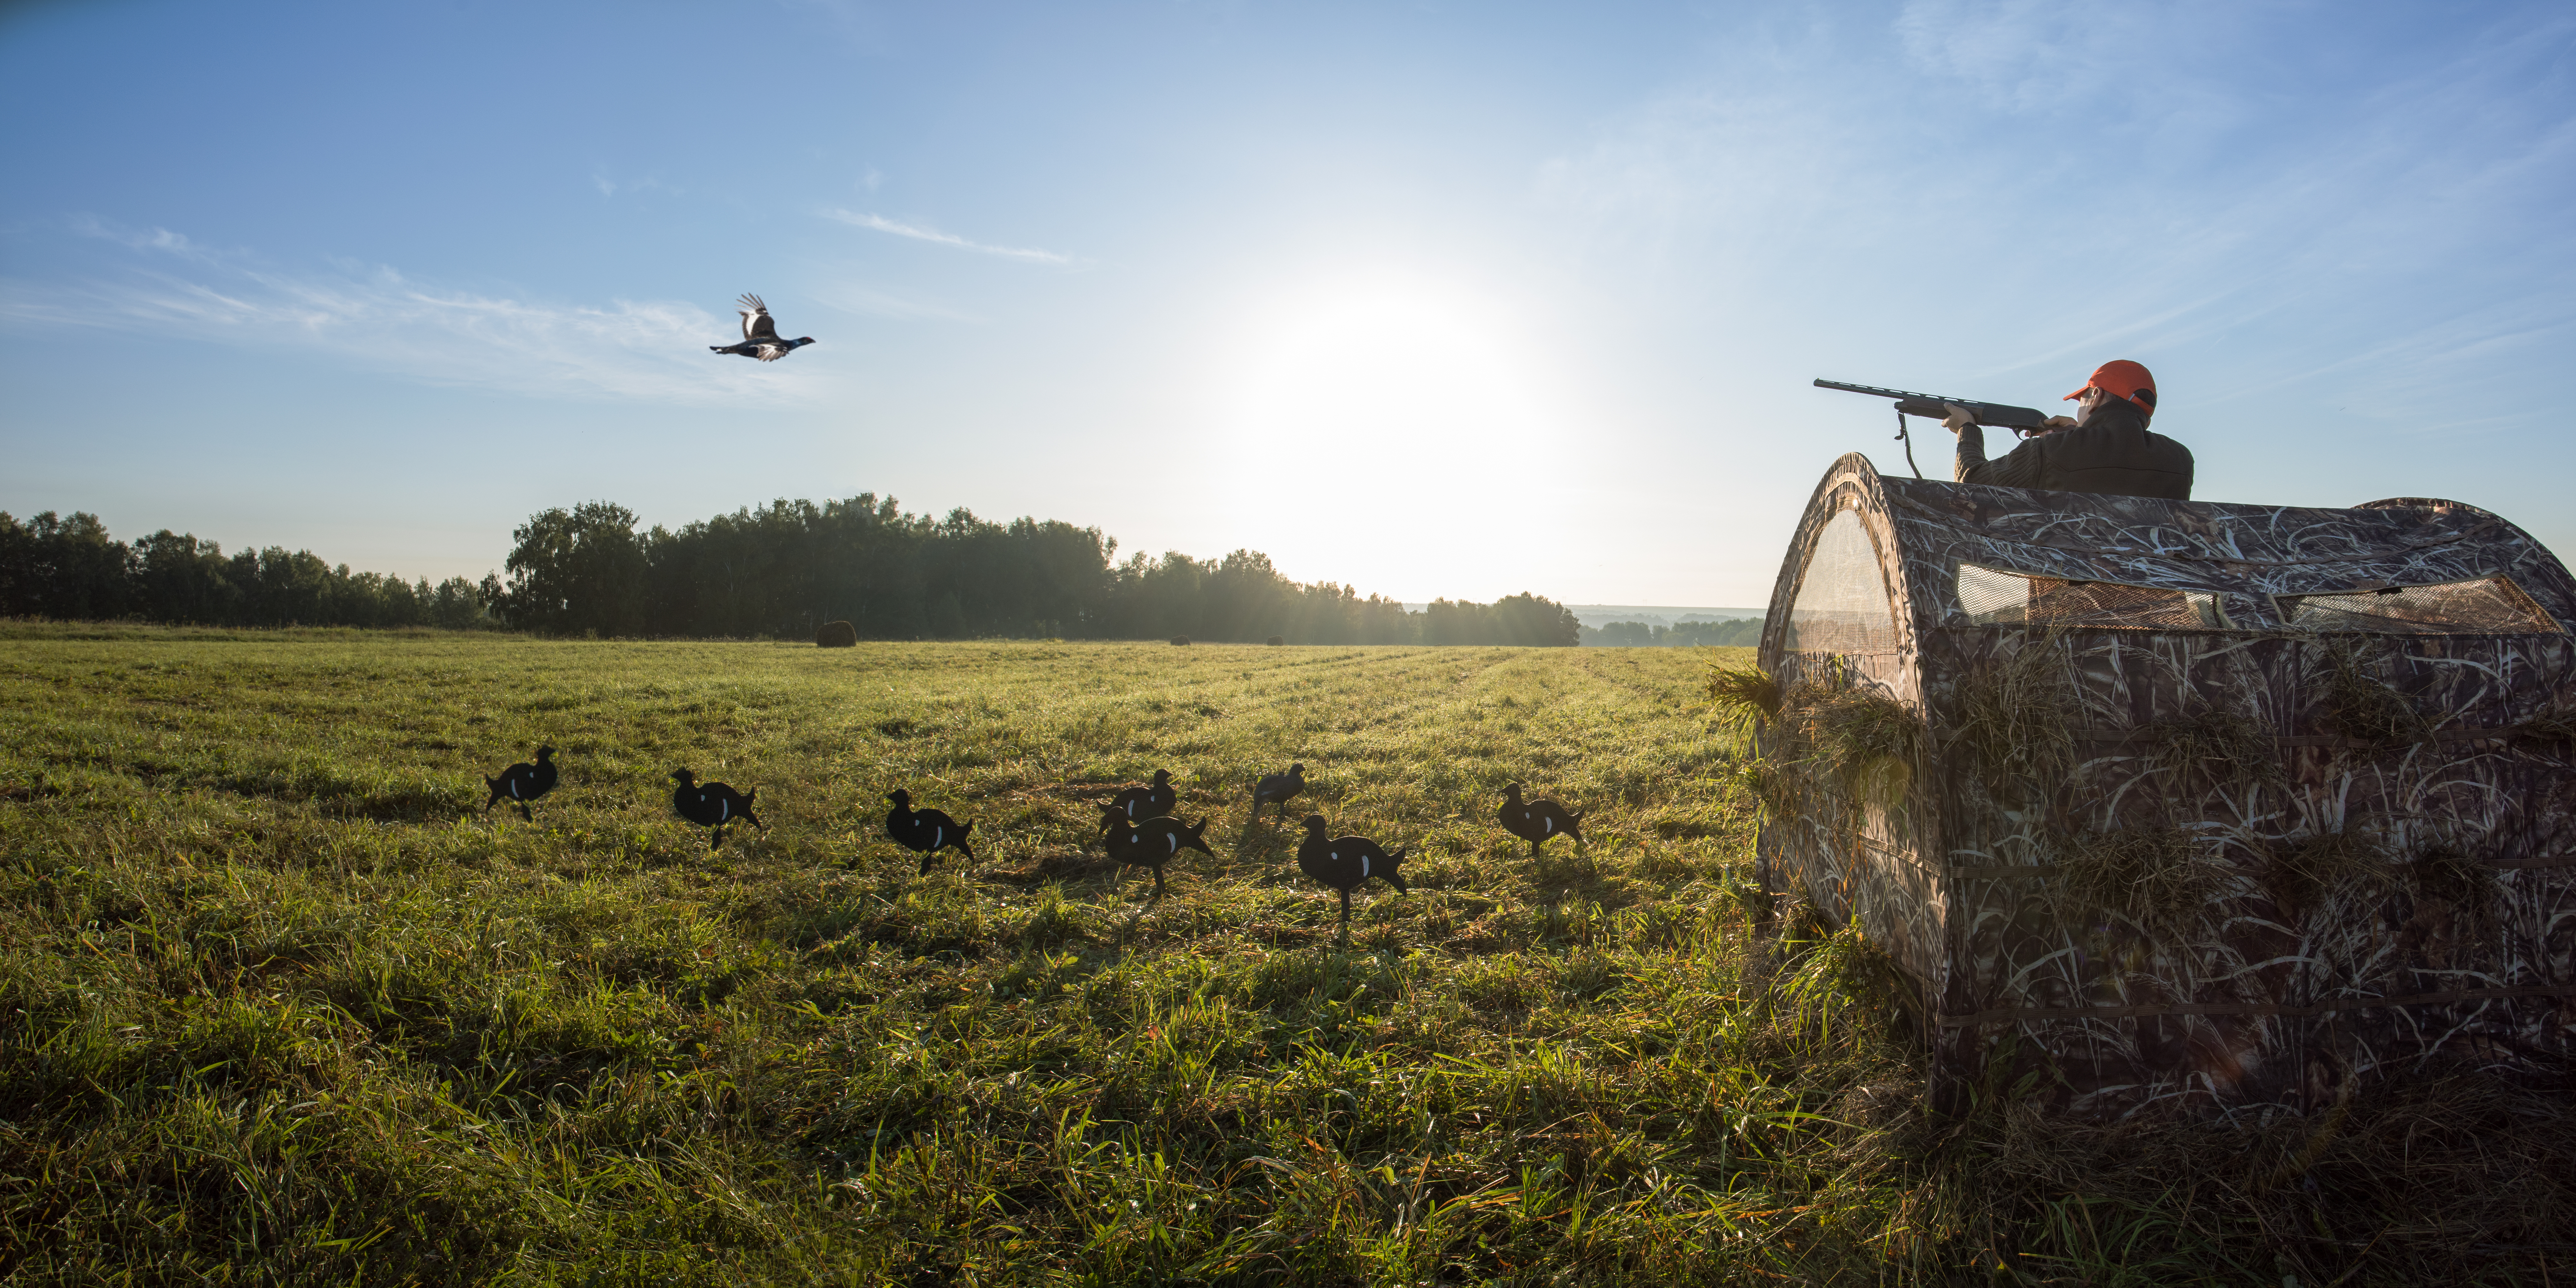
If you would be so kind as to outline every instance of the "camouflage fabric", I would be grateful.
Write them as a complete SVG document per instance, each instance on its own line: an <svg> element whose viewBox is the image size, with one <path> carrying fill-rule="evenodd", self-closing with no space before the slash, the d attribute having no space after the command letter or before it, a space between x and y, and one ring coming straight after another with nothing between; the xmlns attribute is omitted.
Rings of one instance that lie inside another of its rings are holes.
<svg viewBox="0 0 2576 1288"><path fill-rule="evenodd" d="M1900 801L1870 800L1830 772L1786 711L1758 739L1773 782L1758 853L1772 888L1804 891L1831 920L1858 920L1919 988L1941 1096L1999 1076L2085 1116L2318 1104L2361 1078L2439 1053L2538 1074L2564 1069L2576 1043L2576 772L2576 583L2551 553L2505 519L2457 502L2406 498L2335 510L2021 490L1887 477L1854 454L1829 469L1791 543L1766 620L1760 661L1792 693L1856 688L1901 702L1924 726Z"/></svg>

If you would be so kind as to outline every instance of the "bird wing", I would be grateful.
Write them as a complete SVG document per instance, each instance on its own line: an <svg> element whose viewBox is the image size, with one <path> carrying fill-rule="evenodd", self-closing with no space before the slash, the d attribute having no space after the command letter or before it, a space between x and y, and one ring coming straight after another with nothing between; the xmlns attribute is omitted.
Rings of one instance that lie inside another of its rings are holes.
<svg viewBox="0 0 2576 1288"><path fill-rule="evenodd" d="M774 321L770 316L763 301L757 295L745 294L740 299L738 307L741 314L745 342L775 341L778 337Z"/></svg>

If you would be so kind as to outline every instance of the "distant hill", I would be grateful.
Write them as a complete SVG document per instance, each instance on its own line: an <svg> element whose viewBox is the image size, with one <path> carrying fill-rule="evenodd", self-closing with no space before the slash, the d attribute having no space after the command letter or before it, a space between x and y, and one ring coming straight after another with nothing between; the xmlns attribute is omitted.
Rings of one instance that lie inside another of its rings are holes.
<svg viewBox="0 0 2576 1288"><path fill-rule="evenodd" d="M1766 616L1766 609L1730 607L1580 604L1567 604L1568 608L1584 626L1595 628L1615 622L1640 622L1650 625L1668 626L1696 622L1750 619L1758 621Z"/></svg>

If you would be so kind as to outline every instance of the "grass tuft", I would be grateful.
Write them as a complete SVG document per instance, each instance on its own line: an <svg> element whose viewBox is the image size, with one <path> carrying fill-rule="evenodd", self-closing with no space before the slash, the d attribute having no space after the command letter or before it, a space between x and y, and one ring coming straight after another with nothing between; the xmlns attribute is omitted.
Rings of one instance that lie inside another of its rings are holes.
<svg viewBox="0 0 2576 1288"><path fill-rule="evenodd" d="M2359 827L2317 834L2280 844L2271 855L2264 874L2264 882L2284 908L2306 910L2346 889L2378 887L2390 883L2396 875L2391 871L2389 847L2381 834Z"/></svg>
<svg viewBox="0 0 2576 1288"><path fill-rule="evenodd" d="M2184 717L2151 723L2140 731L2151 748L2151 764L2178 784L2215 783L2244 788L2281 784L2286 777L2270 730L2249 716L2213 705Z"/></svg>
<svg viewBox="0 0 2576 1288"><path fill-rule="evenodd" d="M1710 664L1706 677L1705 692L1717 721L1725 727L1741 730L1765 727L1780 714L1783 698L1783 689L1776 677L1752 662L1733 663L1718 661Z"/></svg>
<svg viewBox="0 0 2576 1288"><path fill-rule="evenodd" d="M2208 844L2186 830L2167 827L2149 827L2110 832L2077 832L2062 839L2059 869L2070 912L2097 909L2118 915L2152 935L2171 936L2188 933L2207 906L2226 886L2228 869L2207 855Z"/></svg>
<svg viewBox="0 0 2576 1288"><path fill-rule="evenodd" d="M2431 738L2431 728L2407 697L2371 673L2356 641L2332 638L2319 643L2324 659L2326 726L2345 736L2374 746L2391 747L2417 744Z"/></svg>
<svg viewBox="0 0 2576 1288"><path fill-rule="evenodd" d="M1958 689L1956 717L1948 745L1970 753L1992 779L2021 778L2043 783L2062 782L2076 766L2074 730L2080 720L2073 680L2054 633L2026 633L2014 652L1964 681Z"/></svg>
<svg viewBox="0 0 2576 1288"><path fill-rule="evenodd" d="M1875 689L1851 688L1817 692L1802 688L1793 711L1800 732L1819 769L1835 778L1852 797L1891 811L1903 807L1925 734L1923 719L1911 707Z"/></svg>

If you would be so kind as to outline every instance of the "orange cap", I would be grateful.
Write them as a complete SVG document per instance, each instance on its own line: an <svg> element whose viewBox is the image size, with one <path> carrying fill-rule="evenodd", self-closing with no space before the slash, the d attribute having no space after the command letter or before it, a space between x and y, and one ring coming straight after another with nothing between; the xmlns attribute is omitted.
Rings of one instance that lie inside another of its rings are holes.
<svg viewBox="0 0 2576 1288"><path fill-rule="evenodd" d="M2085 387L2065 396L2065 401L2081 397L2087 388L2100 388L2106 393L2133 403L2152 416L2156 406L2157 396L2152 376L2142 364L2128 360L2113 360L2102 365L2092 374Z"/></svg>

